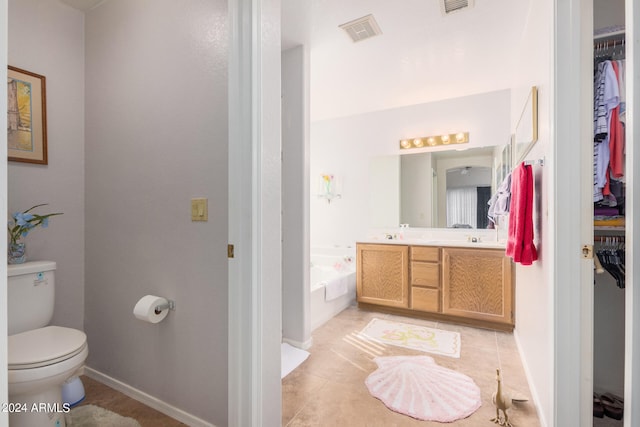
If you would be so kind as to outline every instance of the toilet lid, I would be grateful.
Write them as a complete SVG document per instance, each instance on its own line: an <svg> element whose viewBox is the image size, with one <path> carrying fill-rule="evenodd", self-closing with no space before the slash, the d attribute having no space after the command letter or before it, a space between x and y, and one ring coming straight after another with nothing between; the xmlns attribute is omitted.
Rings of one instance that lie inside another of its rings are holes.
<svg viewBox="0 0 640 427"><path fill-rule="evenodd" d="M46 327L8 336L8 361L9 369L26 369L50 365L72 357L80 352L86 345L86 336L84 332L74 329L56 326L48 326Z"/></svg>

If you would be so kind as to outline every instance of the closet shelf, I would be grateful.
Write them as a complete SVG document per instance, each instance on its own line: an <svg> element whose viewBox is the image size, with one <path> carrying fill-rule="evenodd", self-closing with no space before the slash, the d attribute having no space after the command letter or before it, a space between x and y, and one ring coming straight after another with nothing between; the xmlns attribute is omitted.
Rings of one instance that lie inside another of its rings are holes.
<svg viewBox="0 0 640 427"><path fill-rule="evenodd" d="M605 231L609 232L610 231L621 232L625 232L625 227L623 226L594 226L594 231Z"/></svg>

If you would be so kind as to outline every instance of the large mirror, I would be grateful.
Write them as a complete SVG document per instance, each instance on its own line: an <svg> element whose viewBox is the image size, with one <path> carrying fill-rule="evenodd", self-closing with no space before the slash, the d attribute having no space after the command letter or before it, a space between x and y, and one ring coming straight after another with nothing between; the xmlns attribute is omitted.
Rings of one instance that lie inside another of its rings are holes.
<svg viewBox="0 0 640 427"><path fill-rule="evenodd" d="M372 227L396 227L400 224L407 224L411 227L432 228L491 228L492 224L487 219L488 202L496 187L499 171L505 167L503 158L508 151L508 146L487 147L373 157L369 166L374 190L371 195L373 218Z"/></svg>

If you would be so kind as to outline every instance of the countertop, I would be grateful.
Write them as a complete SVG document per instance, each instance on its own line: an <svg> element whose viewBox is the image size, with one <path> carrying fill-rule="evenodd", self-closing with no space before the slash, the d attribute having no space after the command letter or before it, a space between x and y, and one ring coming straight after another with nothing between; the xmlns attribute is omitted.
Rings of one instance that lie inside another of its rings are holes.
<svg viewBox="0 0 640 427"><path fill-rule="evenodd" d="M389 239L372 237L367 239L360 240L356 243L375 244L408 245L419 246L459 247L486 249L506 249L506 241L488 241L472 242L464 240L435 240L419 238L401 238Z"/></svg>

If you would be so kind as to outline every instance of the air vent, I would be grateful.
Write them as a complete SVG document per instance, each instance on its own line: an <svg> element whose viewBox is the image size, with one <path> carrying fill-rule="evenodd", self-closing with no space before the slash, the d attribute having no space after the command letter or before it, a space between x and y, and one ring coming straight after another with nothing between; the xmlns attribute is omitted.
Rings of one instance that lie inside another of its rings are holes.
<svg viewBox="0 0 640 427"><path fill-rule="evenodd" d="M441 0L441 5L442 13L445 15L465 9L469 7L473 7L475 0Z"/></svg>
<svg viewBox="0 0 640 427"><path fill-rule="evenodd" d="M356 42L382 34L382 33L374 17L371 14L338 26L346 31L354 42Z"/></svg>

